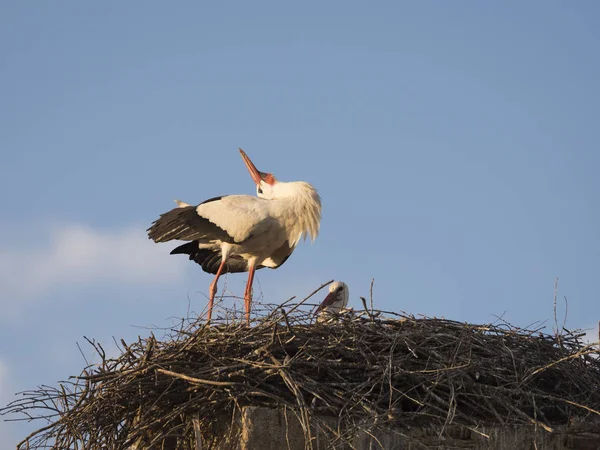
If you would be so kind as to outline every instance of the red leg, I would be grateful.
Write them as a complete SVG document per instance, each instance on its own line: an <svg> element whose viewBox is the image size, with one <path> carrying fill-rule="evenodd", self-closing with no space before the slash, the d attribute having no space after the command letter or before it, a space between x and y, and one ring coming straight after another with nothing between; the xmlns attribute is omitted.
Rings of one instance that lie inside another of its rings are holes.
<svg viewBox="0 0 600 450"><path fill-rule="evenodd" d="M209 301L208 312L207 323L210 323L211 319L214 300L217 290L217 282L219 278L226 263L226 260L223 259L219 267L215 277L209 288Z"/></svg>
<svg viewBox="0 0 600 450"><path fill-rule="evenodd" d="M252 289L253 281L255 270L254 264L250 264L248 280L244 296L245 304L245 309L246 319L248 326L250 323L250 313L252 297Z"/></svg>

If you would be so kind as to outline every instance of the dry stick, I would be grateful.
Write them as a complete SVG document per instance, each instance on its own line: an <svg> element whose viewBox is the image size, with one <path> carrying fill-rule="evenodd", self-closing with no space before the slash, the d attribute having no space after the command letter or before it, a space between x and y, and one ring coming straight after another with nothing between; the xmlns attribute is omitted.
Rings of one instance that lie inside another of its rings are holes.
<svg viewBox="0 0 600 450"><path fill-rule="evenodd" d="M292 334L293 334L293 332L289 321L288 316L283 308L281 308L281 312L286 323L287 328L289 333Z"/></svg>
<svg viewBox="0 0 600 450"><path fill-rule="evenodd" d="M540 422L529 416L525 413L519 409L515 407L513 407L514 412L515 412L524 419L527 420L533 424L541 427L546 431L550 433L554 433L554 429L541 422Z"/></svg>
<svg viewBox="0 0 600 450"><path fill-rule="evenodd" d="M280 305L280 307L282 307L289 303L297 297L295 296L293 296L291 297Z"/></svg>
<svg viewBox="0 0 600 450"><path fill-rule="evenodd" d="M58 422L54 422L31 433L24 439L16 445L18 450L22 445L27 444L27 448L29 448L29 443L28 441L33 437L44 432L45 431L57 426Z"/></svg>
<svg viewBox="0 0 600 450"><path fill-rule="evenodd" d="M492 404L487 395L484 394L480 386L478 390L481 399L482 397L484 401L488 407L488 410L491 411L494 416L501 426L505 426L505 422L500 415L496 409Z"/></svg>
<svg viewBox="0 0 600 450"><path fill-rule="evenodd" d="M563 297L565 301L565 312L563 320L562 328L561 328L564 332L568 314L568 300L566 296L563 296Z"/></svg>
<svg viewBox="0 0 600 450"><path fill-rule="evenodd" d="M308 410L303 397L297 384L287 371L283 366L279 370L279 374L290 391L295 395L296 401L300 410L301 419L299 420L305 436L305 443L308 443L309 448L312 449L312 439L309 419L310 419Z"/></svg>
<svg viewBox="0 0 600 450"><path fill-rule="evenodd" d="M234 386L238 383L232 382L227 382L208 380L201 379L174 372L169 370L160 368L155 368L156 371L173 377L182 379L191 383L198 384L204 384L216 386Z"/></svg>
<svg viewBox="0 0 600 450"><path fill-rule="evenodd" d="M553 305L554 314L555 330L555 336L559 345L562 347L562 344L560 339L560 335L558 327L557 316L557 303L558 281L558 277L556 277L554 286Z"/></svg>
<svg viewBox="0 0 600 450"><path fill-rule="evenodd" d="M551 363L543 367L539 368L527 376L523 379L522 383L526 383L529 379L538 373L546 370L562 362L585 355L591 354L597 352L594 350L589 350L595 346L592 344L586 346L578 352L574 354L569 355Z"/></svg>
<svg viewBox="0 0 600 450"><path fill-rule="evenodd" d="M547 399L553 402L563 402L579 408L584 409L588 411L597 415L600 415L600 411L593 409L589 407L576 402L553 395L549 395L545 394L535 393L535 396L539 398ZM522 393L521 389L512 389L499 386L487 386L487 388L492 390L499 391L503 391L513 395L517 393Z"/></svg>
<svg viewBox="0 0 600 450"><path fill-rule="evenodd" d="M571 401L567 399L560 399L563 401L573 406L587 410L589 412L593 413L597 415L600 415L600 411L596 410L593 409L581 404Z"/></svg>
<svg viewBox="0 0 600 450"><path fill-rule="evenodd" d="M372 278L370 285L370 300L371 314L372 316L374 312L373 301L373 294L374 278Z"/></svg>
<svg viewBox="0 0 600 450"><path fill-rule="evenodd" d="M438 373L446 371L455 371L463 368L468 367L472 364L469 362L464 364L456 366L447 367L443 367L436 369L428 369L409 371L404 372L406 373Z"/></svg>
<svg viewBox="0 0 600 450"><path fill-rule="evenodd" d="M363 304L365 311L369 316L371 321L375 323L375 319L372 312L371 312L367 306L366 300L365 298L361 296L360 298Z"/></svg>
<svg viewBox="0 0 600 450"><path fill-rule="evenodd" d="M271 345L274 345L276 341L278 327L278 323L276 321L273 327L273 331L271 341Z"/></svg>
<svg viewBox="0 0 600 450"><path fill-rule="evenodd" d="M301 305L326 286L332 283L334 281L333 279L323 284L318 288L315 290L300 302L293 307L293 308L288 311L288 314L290 314L294 311ZM281 306L284 307L283 303Z"/></svg>

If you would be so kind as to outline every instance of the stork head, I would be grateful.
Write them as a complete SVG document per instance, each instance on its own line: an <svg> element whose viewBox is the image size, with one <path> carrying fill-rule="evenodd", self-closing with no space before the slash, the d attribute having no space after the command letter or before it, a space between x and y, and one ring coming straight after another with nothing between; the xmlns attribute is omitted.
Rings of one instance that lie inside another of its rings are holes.
<svg viewBox="0 0 600 450"><path fill-rule="evenodd" d="M288 204L292 204L295 210L294 214L295 218L294 223L287 228L289 243L293 248L297 244L302 237L306 238L309 234L313 241L318 235L321 217L321 199L315 188L311 185L303 181L283 182L278 181L271 173L265 173L258 170L244 151L240 148L239 150L249 172L256 185L257 196L264 199L269 200L283 199L287 200L294 199Z"/></svg>
<svg viewBox="0 0 600 450"><path fill-rule="evenodd" d="M256 184L257 196L268 199L272 199L274 196L274 186L278 183L272 173L265 173L258 170L244 151L240 147L239 149L240 153L252 178Z"/></svg>
<svg viewBox="0 0 600 450"><path fill-rule="evenodd" d="M316 312L326 309L334 311L338 311L347 306L349 299L349 291L348 287L345 283L340 281L337 281L332 283L329 287L329 292L319 307L318 307Z"/></svg>

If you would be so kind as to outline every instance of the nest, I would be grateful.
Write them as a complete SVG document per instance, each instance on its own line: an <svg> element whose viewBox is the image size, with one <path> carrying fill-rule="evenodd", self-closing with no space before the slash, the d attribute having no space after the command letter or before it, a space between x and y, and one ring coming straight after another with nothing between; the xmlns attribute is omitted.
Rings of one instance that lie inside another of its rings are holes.
<svg viewBox="0 0 600 450"><path fill-rule="evenodd" d="M357 426L369 430L385 427L437 427L441 432L450 425L476 431L487 425L531 424L548 431L575 418L586 423L600 417L600 360L592 347L581 344L581 334L564 330L559 334L545 334L539 329L522 329L502 322L482 325L369 310L347 311L318 324L307 308L290 305L263 307L249 327L227 314L209 326L201 322L185 320L159 340L153 335L130 344L122 343L122 355L108 359L101 345L90 341L103 360L55 388L45 386L24 393L0 413L24 415L26 419L45 419L48 424L20 442L17 449L103 449L154 448L195 449L195 436L202 439L203 448L222 448L218 437L231 431L232 417L247 405L292 409L302 423L310 449L311 422L333 416L337 425L328 427L333 448L348 442Z"/></svg>

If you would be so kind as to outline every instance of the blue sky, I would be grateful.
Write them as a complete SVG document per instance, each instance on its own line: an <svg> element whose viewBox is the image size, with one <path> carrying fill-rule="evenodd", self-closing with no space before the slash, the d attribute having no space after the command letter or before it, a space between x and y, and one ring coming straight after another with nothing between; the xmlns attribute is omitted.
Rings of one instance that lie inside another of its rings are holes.
<svg viewBox="0 0 600 450"><path fill-rule="evenodd" d="M351 305L358 308L373 276L376 307L485 323L499 316L523 326L540 319L552 327L554 279L559 276L559 296L569 298L567 327L590 328L600 319L597 282L600 265L599 143L600 7L593 1L471 2L230 2L217 5L194 2L66 3L3 2L0 6L0 205L0 403L6 403L14 392L79 374L84 363L75 344L88 335L111 347L112 336L130 340L147 333L147 325L166 326L176 317L204 308L211 277L182 257L168 255L174 244L157 245L146 239L145 230L156 217L173 206L173 197L192 203L225 193L254 193L254 187L236 148L243 147L261 170L273 172L280 179L312 182L323 198L321 233L315 244L302 244L283 268L258 271L254 295L274 303L305 294L334 277L350 284ZM0 424L0 443L14 444L32 425ZM231 275L219 286L242 296L246 276Z"/></svg>

